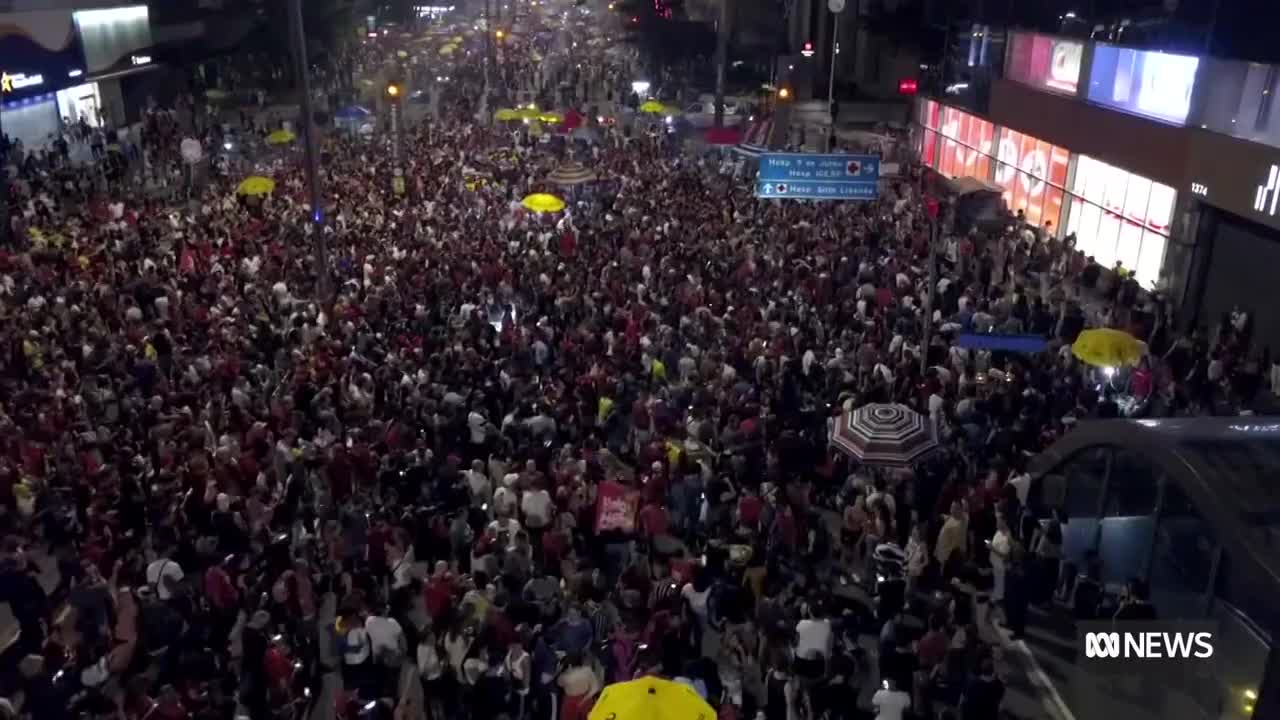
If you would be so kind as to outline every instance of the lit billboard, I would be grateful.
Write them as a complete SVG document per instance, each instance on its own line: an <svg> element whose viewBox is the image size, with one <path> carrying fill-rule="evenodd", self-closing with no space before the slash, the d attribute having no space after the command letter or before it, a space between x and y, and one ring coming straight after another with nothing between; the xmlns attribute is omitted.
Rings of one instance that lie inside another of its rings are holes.
<svg viewBox="0 0 1280 720"><path fill-rule="evenodd" d="M1074 95L1078 91L1084 48L1083 42L1031 33L1013 33L1007 55L1006 78L1040 89L1058 93Z"/></svg>
<svg viewBox="0 0 1280 720"><path fill-rule="evenodd" d="M1097 44L1094 49L1087 96L1091 102L1148 118L1180 125L1185 124L1190 108L1192 94L1200 61L1197 57Z"/></svg>

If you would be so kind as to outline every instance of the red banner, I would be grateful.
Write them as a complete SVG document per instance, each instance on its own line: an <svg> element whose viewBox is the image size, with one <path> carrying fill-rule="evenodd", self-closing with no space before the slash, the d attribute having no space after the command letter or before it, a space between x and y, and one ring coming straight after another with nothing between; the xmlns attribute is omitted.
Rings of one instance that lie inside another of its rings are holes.
<svg viewBox="0 0 1280 720"><path fill-rule="evenodd" d="M635 531L640 499L640 493L621 484L611 481L605 481L598 485L596 511L596 532L615 531L630 533Z"/></svg>

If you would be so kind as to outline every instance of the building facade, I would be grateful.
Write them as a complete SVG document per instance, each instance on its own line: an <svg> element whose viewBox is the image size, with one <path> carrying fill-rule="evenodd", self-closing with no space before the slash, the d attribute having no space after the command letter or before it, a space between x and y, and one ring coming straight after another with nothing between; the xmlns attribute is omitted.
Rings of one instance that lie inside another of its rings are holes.
<svg viewBox="0 0 1280 720"><path fill-rule="evenodd" d="M919 100L915 117L917 149L925 163L950 177L972 176L1000 186L1011 211L1023 210L1029 222L1049 225L1057 236L1075 235L1077 246L1108 268L1119 262L1147 288L1158 285L1180 300L1183 322L1210 325L1236 306L1253 311L1259 340L1280 349L1280 311L1273 310L1273 283L1261 269L1280 261L1280 111L1272 105L1280 88L1280 67L1163 52L1033 33L1013 32L1008 35L1000 76L991 81L989 101L981 112L955 107L946 94Z"/></svg>
<svg viewBox="0 0 1280 720"><path fill-rule="evenodd" d="M131 78L157 68L149 52L152 42L148 8L144 5L81 10L62 9L0 14L0 124L11 139L20 141L30 150L46 145L66 125L86 121L92 126L119 126L131 121L126 96Z"/></svg>

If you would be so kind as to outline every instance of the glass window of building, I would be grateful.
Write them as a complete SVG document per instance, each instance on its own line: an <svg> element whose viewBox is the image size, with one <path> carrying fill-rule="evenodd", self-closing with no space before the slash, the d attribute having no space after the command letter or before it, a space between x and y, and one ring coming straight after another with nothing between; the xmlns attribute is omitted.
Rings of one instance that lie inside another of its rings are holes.
<svg viewBox="0 0 1280 720"><path fill-rule="evenodd" d="M1280 147L1280 115L1275 108L1276 98L1280 91L1280 70L1277 66L1216 58L1204 58L1201 62L1201 78L1196 87L1195 109L1192 122L1210 130L1274 147Z"/></svg>
<svg viewBox="0 0 1280 720"><path fill-rule="evenodd" d="M1170 230L1176 195L1175 189L1086 156L1078 156L1072 183L1067 231L1076 235L1078 249L1105 267L1112 267L1118 261L1145 286L1150 286L1159 275Z"/></svg>
<svg viewBox="0 0 1280 720"><path fill-rule="evenodd" d="M1079 453L1066 463L1064 475L1066 484L1065 501L1065 514L1067 518L1097 518L1110 453L1108 448L1090 448Z"/></svg>
<svg viewBox="0 0 1280 720"><path fill-rule="evenodd" d="M1104 447L1096 447L1081 451L1064 462L1062 466L1046 475L1041 479L1040 501L1046 503L1048 508L1061 508L1064 520L1062 553L1064 560L1083 566L1090 554L1097 550L1100 521L1098 515L1111 449Z"/></svg>
<svg viewBox="0 0 1280 720"><path fill-rule="evenodd" d="M1149 581L1151 600L1161 617L1184 619L1203 617L1217 548L1214 532L1179 485L1168 481L1164 487L1161 507L1155 537Z"/></svg>
<svg viewBox="0 0 1280 720"><path fill-rule="evenodd" d="M1156 522L1156 509L1160 472L1148 457L1128 449L1116 449L1108 478L1099 537L1099 558L1102 564L1103 579L1107 582L1121 583L1131 578L1145 578Z"/></svg>
<svg viewBox="0 0 1280 720"><path fill-rule="evenodd" d="M995 129L993 124L981 118L950 107L942 107L935 117L931 108L926 107L927 121L940 120L937 130L940 140L936 157L928 156L927 148L921 158L926 164L949 178L972 177L984 179L990 177Z"/></svg>
<svg viewBox="0 0 1280 720"><path fill-rule="evenodd" d="M1031 136L1007 129L1002 130L997 152L995 183L1004 189L1003 197L1011 212L1023 212L1027 222L1037 225L1049 223L1056 228L1059 222L1068 172L1070 154L1065 150Z"/></svg>

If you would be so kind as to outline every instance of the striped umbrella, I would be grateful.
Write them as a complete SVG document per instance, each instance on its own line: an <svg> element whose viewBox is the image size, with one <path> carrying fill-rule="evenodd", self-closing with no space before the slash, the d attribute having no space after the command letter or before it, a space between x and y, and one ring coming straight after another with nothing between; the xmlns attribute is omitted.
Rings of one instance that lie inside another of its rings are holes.
<svg viewBox="0 0 1280 720"><path fill-rule="evenodd" d="M597 179L597 175L592 171L586 168L582 164L574 162L562 165L552 172L547 178L552 184L567 186L577 185L591 182Z"/></svg>
<svg viewBox="0 0 1280 720"><path fill-rule="evenodd" d="M881 466L908 466L920 460L938 447L934 430L929 420L907 407L899 404L869 404L844 413L839 418L831 438L831 444L863 464Z"/></svg>

